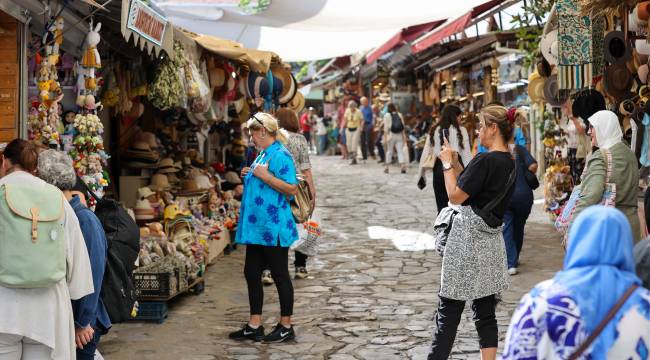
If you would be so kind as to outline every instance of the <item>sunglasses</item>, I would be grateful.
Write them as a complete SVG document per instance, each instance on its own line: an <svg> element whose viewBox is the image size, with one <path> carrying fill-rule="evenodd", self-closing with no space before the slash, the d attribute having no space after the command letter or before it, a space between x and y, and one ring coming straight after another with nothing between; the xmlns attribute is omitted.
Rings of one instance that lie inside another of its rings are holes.
<svg viewBox="0 0 650 360"><path fill-rule="evenodd" d="M265 130L266 128L263 122L253 114L251 115L251 119L253 119L257 121Z"/></svg>

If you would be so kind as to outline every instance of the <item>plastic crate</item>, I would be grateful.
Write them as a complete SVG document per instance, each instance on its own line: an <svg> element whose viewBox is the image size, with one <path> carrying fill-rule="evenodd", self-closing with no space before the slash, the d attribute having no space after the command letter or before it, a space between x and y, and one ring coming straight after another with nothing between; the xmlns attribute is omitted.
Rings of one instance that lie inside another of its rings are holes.
<svg viewBox="0 0 650 360"><path fill-rule="evenodd" d="M163 300L169 299L179 293L179 270L175 268L173 274L168 272L161 273L145 272L134 272L134 285L137 300L146 300L150 299Z"/></svg>
<svg viewBox="0 0 650 360"><path fill-rule="evenodd" d="M168 310L166 302L139 302L138 314L134 320L137 321L155 321L162 324L168 316Z"/></svg>

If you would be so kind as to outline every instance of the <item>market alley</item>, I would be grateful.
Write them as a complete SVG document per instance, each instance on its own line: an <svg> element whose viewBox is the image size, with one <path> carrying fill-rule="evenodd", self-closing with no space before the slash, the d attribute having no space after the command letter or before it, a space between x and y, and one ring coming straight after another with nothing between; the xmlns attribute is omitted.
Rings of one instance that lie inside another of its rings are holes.
<svg viewBox="0 0 650 360"><path fill-rule="evenodd" d="M173 359L194 360L227 359L249 360L258 359L425 359L430 344L440 276L441 259L434 250L419 251L426 237L417 237L418 232L426 232L435 217L435 201L430 185L422 192L415 185L413 167L405 176L396 171L386 176L374 161L352 167L337 157L312 157L319 195L317 215L321 220L324 233L319 255L309 262L311 278L295 281L295 320L297 342L276 345L263 345L250 342L235 342L228 339L228 332L237 329L248 317L248 299L243 273L244 251L241 247L212 266L207 273L205 292L198 296L185 296L172 303L168 319L162 324L139 322L116 325L102 341L100 351L106 359ZM520 297L539 281L550 278L561 266L562 252L556 234L540 206L536 204L526 229L526 236L519 275L512 277L512 284L496 309L502 340L512 312ZM451 359L474 359L478 357L477 335L467 306ZM270 329L277 320L271 316L278 313L277 293L273 287L266 287L265 324ZM392 229L413 231L405 233L397 232Z"/></svg>

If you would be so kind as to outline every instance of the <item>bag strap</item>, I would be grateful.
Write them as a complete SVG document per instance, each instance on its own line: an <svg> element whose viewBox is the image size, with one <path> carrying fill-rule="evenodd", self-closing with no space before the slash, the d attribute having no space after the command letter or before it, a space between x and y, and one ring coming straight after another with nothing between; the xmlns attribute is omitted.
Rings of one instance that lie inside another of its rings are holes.
<svg viewBox="0 0 650 360"><path fill-rule="evenodd" d="M606 164L607 171L606 175L606 179L605 183L610 183L613 165L612 156L611 152L607 149L602 148L602 152L604 153L604 157L603 158Z"/></svg>
<svg viewBox="0 0 650 360"><path fill-rule="evenodd" d="M598 325L595 329L590 335L578 348L568 359L571 360L575 360L579 358L589 347L598 337L604 329L614 317L620 309L634 292L638 287L638 285L634 284L627 289L627 290L623 295L611 309L602 321Z"/></svg>
<svg viewBox="0 0 650 360"><path fill-rule="evenodd" d="M507 183L506 186L502 192L495 198L483 208L484 211L489 212L501 202L501 201L506 195L515 181L517 172L517 162L515 161L515 165L513 170L510 175Z"/></svg>

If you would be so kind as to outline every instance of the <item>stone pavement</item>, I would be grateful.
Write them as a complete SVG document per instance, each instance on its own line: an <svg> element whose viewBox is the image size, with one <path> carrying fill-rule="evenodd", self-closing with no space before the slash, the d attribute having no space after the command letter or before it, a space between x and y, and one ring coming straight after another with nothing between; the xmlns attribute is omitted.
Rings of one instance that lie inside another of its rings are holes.
<svg viewBox="0 0 650 360"><path fill-rule="evenodd" d="M296 302L294 319L298 338L291 344L269 345L230 341L226 334L238 328L247 320L248 306L246 286L243 274L243 248L219 260L207 270L205 294L197 296L187 295L170 304L169 318L164 324L146 323L130 323L115 326L102 340L100 350L107 360L158 359L206 360L213 359L324 359L341 360L364 359L425 359L430 341L440 276L441 258L432 250L404 249L417 244L417 232L425 232L435 218L435 201L430 184L423 192L416 188L414 178L415 168L409 169L409 174L403 176L395 167L389 176L373 161L353 167L336 157L313 157L318 194L318 213L324 229L320 254L308 264L313 278L294 281ZM526 229L526 237L521 263L521 274L512 278L513 283L496 310L502 340L512 312L520 297L539 281L549 278L561 267L563 254L557 235L537 204ZM451 359L478 359L478 340L467 305ZM275 324L279 309L275 287L266 287L265 326L268 330ZM411 233L397 232L391 229L416 231ZM372 240L368 228L376 226L385 227L371 229Z"/></svg>

